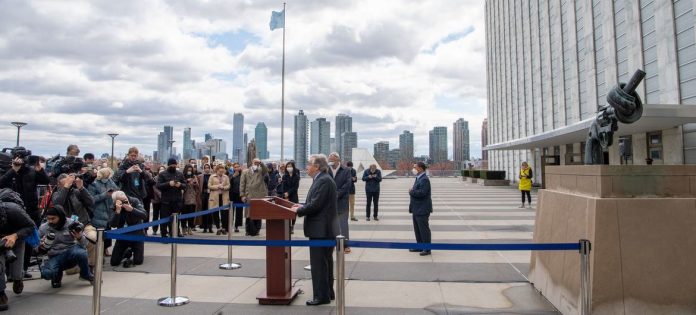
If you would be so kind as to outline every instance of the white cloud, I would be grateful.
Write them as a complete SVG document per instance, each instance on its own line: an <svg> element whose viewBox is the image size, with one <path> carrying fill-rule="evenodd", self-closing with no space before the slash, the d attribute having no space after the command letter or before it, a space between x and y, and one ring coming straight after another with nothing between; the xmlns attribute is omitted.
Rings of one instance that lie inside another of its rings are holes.
<svg viewBox="0 0 696 315"><path fill-rule="evenodd" d="M0 3L0 120L8 123L0 126L0 142L5 146L14 145L16 130L8 122L19 120L30 122L22 131L22 143L41 155L62 152L69 143L81 143L82 151L100 154L110 150L109 132L119 132L115 151L123 153L130 145L138 145L144 153L155 149L157 135L164 124L173 125L179 147L183 128L191 127L195 139L209 132L226 140L231 152L232 112L245 112L246 131L252 136L256 122L263 121L269 126L269 147L272 157L279 157L282 30L269 31L270 10L281 10L277 1L242 2L232 1L95 1L67 2L7 0ZM469 120L473 156L480 156L480 124L485 115L485 53L483 1L365 1L289 1L287 11L285 152L292 152L292 116L301 108L312 119L323 116L332 119L338 113L352 114L360 145L371 150L374 142L387 139L393 148L398 146L398 134L407 129L415 133L416 154L428 154L428 130L437 125L447 126L451 135L452 124L459 116ZM248 33L255 39L236 51L228 51L224 45L211 45L208 36ZM460 107L437 103L442 98L461 103Z"/></svg>

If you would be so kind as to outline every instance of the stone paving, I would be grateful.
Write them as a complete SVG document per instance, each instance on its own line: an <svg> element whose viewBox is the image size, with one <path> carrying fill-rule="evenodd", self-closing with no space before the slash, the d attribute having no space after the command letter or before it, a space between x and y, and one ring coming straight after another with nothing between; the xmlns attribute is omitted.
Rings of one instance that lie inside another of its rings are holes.
<svg viewBox="0 0 696 315"><path fill-rule="evenodd" d="M526 275L529 265L530 252L458 251L433 251L433 255L423 257L405 250L355 248L346 257L346 302L348 314L559 314L527 281ZM231 271L219 270L217 265L226 261L227 248L216 246L178 245L178 294L188 296L192 302L185 306L166 308L157 306L156 300L169 293L169 245L146 243L146 256L144 265L126 269L119 267L105 267L102 304L102 314L336 314L335 304L316 307L305 306L304 301L312 297L310 274L302 268L309 260L307 248L294 248L292 252L294 285L304 291L291 306L262 306L257 304L256 295L265 288L265 249L258 247L234 247L234 261L243 264L241 269ZM432 178L434 210L431 221L434 242L471 243L531 243L534 221L534 209L519 209L519 192L512 187L484 187L454 178ZM414 178L383 179L380 200L380 221L365 221L365 187L359 182L356 189L356 216L359 222L351 222L351 239L357 240L392 241L409 242L414 241L411 219L408 213L408 191ZM16 296L9 290L10 314L90 314L92 287L78 280L76 275L64 276L62 289L52 289L46 280L25 281L25 293ZM304 177L301 182L301 201L312 181ZM294 239L304 239L300 219ZM225 237L197 234L192 237L221 238ZM238 239L248 239L242 232L233 236Z"/></svg>

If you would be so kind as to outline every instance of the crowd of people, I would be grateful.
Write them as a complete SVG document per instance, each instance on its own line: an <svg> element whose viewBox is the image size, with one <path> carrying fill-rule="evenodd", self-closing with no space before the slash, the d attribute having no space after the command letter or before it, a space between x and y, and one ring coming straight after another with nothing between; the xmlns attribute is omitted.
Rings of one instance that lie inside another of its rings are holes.
<svg viewBox="0 0 696 315"><path fill-rule="evenodd" d="M130 148L123 160L112 168L104 161L96 161L92 153L81 156L77 145L69 145L65 157L44 158L31 155L29 151L19 147L12 149L11 168L4 170L0 161L0 310L8 310L8 298L4 291L6 283L12 283L12 289L17 295L23 291L23 280L33 276L27 271L33 259L40 267L41 278L49 280L53 288L59 288L64 274L79 274L79 278L93 285L96 256L97 229L117 229L169 217L173 213L187 214L231 204L247 203L250 199L277 196L298 204L301 175L294 161L279 165L254 159L248 168L236 163L217 161L206 156L199 161L194 158L182 163L173 158L157 168L145 162L136 147ZM350 239L348 220L358 221L354 214L355 184L360 177L364 181L367 198L366 221L379 220L378 209L381 173L374 164L359 177L351 162L342 163L338 153L331 153L327 159L324 155L312 159L306 170L313 180L304 208L296 208L298 215L310 217L320 211L329 225L317 228L305 220L304 235L310 238L334 238L339 233ZM133 231L128 234L139 236L184 237L195 233L223 235L239 232L243 224L246 236L258 236L263 222L249 218L249 207L234 206L228 209L180 221L177 231L171 231L168 224ZM104 239L104 257L110 257L109 264L126 268L144 263L144 242ZM431 242L427 218L432 210L432 203L409 207L414 216L414 228L418 242ZM326 264L325 268L313 268L312 277L326 277L325 273L332 269L331 251L311 250L312 264ZM421 181L419 177L410 193L412 200L422 198L430 199L429 183ZM317 190L317 178L332 183L328 198ZM425 164L414 165L414 174L425 174ZM314 302L327 302L326 295L315 296ZM291 233L294 233L295 220L291 220ZM327 204L316 209L316 203ZM320 195L321 200L310 200ZM420 255L430 255L423 250ZM345 252L350 253L351 249L346 247ZM325 282L320 289L325 291Z"/></svg>

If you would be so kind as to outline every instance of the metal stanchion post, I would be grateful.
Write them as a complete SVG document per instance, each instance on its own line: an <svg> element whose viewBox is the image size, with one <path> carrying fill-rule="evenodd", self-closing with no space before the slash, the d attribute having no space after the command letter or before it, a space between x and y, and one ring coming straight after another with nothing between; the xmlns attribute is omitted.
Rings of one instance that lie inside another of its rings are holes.
<svg viewBox="0 0 696 315"><path fill-rule="evenodd" d="M237 263L233 263L232 260L233 250L232 245L228 245L228 258L227 263L219 264L219 269L229 270L233 270L241 268L241 264ZM228 228L227 230L228 240L232 240L233 222L233 210L234 208L231 203L228 212Z"/></svg>
<svg viewBox="0 0 696 315"><path fill-rule="evenodd" d="M591 315L591 306L590 279L590 262L591 242L583 238L580 242L580 256L581 278L581 298L581 315Z"/></svg>
<svg viewBox="0 0 696 315"><path fill-rule="evenodd" d="M102 274L103 269L104 249L104 229L102 228L97 229L96 250L96 257L94 274L93 295L93 299L92 303L93 309L93 315L100 315L100 302L101 296Z"/></svg>
<svg viewBox="0 0 696 315"><path fill-rule="evenodd" d="M171 286L170 291L170 296L161 298L158 301L158 305L163 306L169 307L173 307L187 304L191 301L186 297L180 297L176 295L176 275L177 265L176 267L177 259L177 244L172 242L171 247L171 277L170 282ZM170 236L173 237L178 231L178 213L171 214L171 225Z"/></svg>
<svg viewBox="0 0 696 315"><path fill-rule="evenodd" d="M336 250L337 262L336 261L337 275L336 279L337 285L336 293L337 309L337 315L345 315L345 254L344 250L345 248L345 237L342 235L337 235L337 246Z"/></svg>

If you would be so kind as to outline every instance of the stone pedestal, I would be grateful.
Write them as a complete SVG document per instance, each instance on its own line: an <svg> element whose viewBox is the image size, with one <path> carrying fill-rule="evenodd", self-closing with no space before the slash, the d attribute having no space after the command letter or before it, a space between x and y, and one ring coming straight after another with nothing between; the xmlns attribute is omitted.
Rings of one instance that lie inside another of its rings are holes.
<svg viewBox="0 0 696 315"><path fill-rule="evenodd" d="M593 166L550 166L546 168L546 189L540 190L534 236L534 243L575 242L582 238L592 241L591 266L591 290L592 314L696 314L696 255L693 251L696 247L696 165L662 165L642 166L597 165ZM564 314L579 314L580 262L578 252L532 252L529 279L537 289Z"/></svg>

